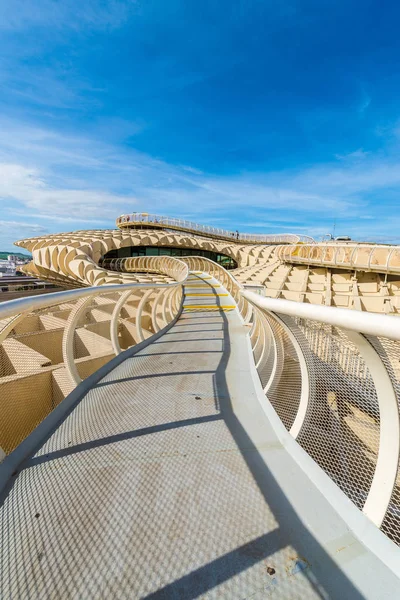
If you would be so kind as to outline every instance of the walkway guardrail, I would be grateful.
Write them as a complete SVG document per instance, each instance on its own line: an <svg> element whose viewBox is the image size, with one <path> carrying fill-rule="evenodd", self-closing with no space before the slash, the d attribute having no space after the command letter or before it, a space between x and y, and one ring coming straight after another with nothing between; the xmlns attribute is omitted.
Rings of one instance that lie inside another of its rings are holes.
<svg viewBox="0 0 400 600"><path fill-rule="evenodd" d="M264 297L242 289L241 294L253 307L251 341L257 369L265 394L286 428L302 447L335 482L357 507L361 510L396 543L400 545L400 478L399 463L400 441L399 413L400 397L400 320L395 317L299 303Z"/></svg>
<svg viewBox="0 0 400 600"><path fill-rule="evenodd" d="M248 303L246 299L241 296L240 291L244 288L228 270L217 263L207 258L200 256L183 256L178 259L185 263L193 271L204 271L217 278L231 295L237 303L240 314L244 320L249 320L252 310L251 304ZM137 258L121 258L119 259L111 259L107 263L107 269L117 270L124 273L137 272Z"/></svg>
<svg viewBox="0 0 400 600"><path fill-rule="evenodd" d="M400 246L393 246L336 242L334 243L324 243L306 244L287 246L286 245L280 246L275 249L275 254L280 260L290 263L310 264L327 267L372 271L382 273L400 273Z"/></svg>
<svg viewBox="0 0 400 600"><path fill-rule="evenodd" d="M312 237L294 234L262 234L244 233L237 231L231 231L211 226L203 225L187 220L172 218L159 215L143 213L122 214L116 221L117 228L143 227L145 225L156 228L164 228L193 233L199 235L237 242L253 244L296 244L301 242L308 243L314 242Z"/></svg>
<svg viewBox="0 0 400 600"><path fill-rule="evenodd" d="M400 546L400 320L394 317L269 298L248 291L223 267L206 258L189 256L178 260L171 257L138 257L117 265L137 272L160 273L173 281L100 286L55 293L40 297L21 299L0 304L0 381L2 401L0 419L0 445L5 455L11 452L63 399L80 382L122 351L157 333L179 315L183 301L182 289L190 270L207 272L219 280L235 300L244 322L250 326L250 339L257 371L266 396L285 427L297 442L361 511L392 540Z"/></svg>
<svg viewBox="0 0 400 600"><path fill-rule="evenodd" d="M150 272L162 274L164 282L154 282L108 285L78 289L9 301L0 304L0 393L1 397L0 418L0 458L10 452L73 390L75 386L121 352L152 336L176 318L180 312L183 300L182 284L186 281L189 271L187 264L171 257L139 257L131 260L136 272Z"/></svg>
<svg viewBox="0 0 400 600"><path fill-rule="evenodd" d="M242 285L238 282L232 274L223 267L217 263L204 257L188 256L190 257L182 257L181 260L187 264L191 270L207 272L220 281L236 302L240 314L246 322L250 319L252 311L252 306L240 293L242 289Z"/></svg>

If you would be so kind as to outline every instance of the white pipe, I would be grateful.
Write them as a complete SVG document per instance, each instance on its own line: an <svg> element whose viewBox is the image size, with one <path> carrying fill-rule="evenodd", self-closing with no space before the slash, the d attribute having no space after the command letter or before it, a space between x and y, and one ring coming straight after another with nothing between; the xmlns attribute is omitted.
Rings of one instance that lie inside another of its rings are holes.
<svg viewBox="0 0 400 600"><path fill-rule="evenodd" d="M141 322L142 312L144 308L146 302L153 292L154 291L150 289L145 292L142 297L139 303L135 321L137 336L140 342L144 341L144 337Z"/></svg>
<svg viewBox="0 0 400 600"><path fill-rule="evenodd" d="M123 305L131 295L131 291L128 290L121 295L114 308L111 319L110 324L110 336L113 350L116 356L121 353L121 348L119 343L118 334L118 318Z"/></svg>
<svg viewBox="0 0 400 600"><path fill-rule="evenodd" d="M289 432L296 439L301 431L306 415L308 408L310 392L310 385L309 374L305 357L301 346L296 337L290 328L278 315L274 315L274 317L285 331L289 338L293 346L298 357L301 375L301 392L296 416Z"/></svg>
<svg viewBox="0 0 400 600"><path fill-rule="evenodd" d="M159 302L161 298L162 291L160 291L156 296L153 302L152 313L151 311L151 316L154 332L156 334L159 330L160 332L160 327L158 324L157 310Z"/></svg>
<svg viewBox="0 0 400 600"><path fill-rule="evenodd" d="M262 309L270 312L322 322L330 325L347 329L368 335L379 336L383 336L395 340L400 341L400 319L394 316L377 314L333 307L307 304L281 299L277 299L262 297L249 291L241 290L240 293L253 304Z"/></svg>
<svg viewBox="0 0 400 600"><path fill-rule="evenodd" d="M73 308L68 318L64 331L62 342L62 347L63 361L70 379L74 385L78 385L83 380L80 376L75 362L74 349L74 338L75 330L82 312L86 308L92 298L89 296L87 297L80 298Z"/></svg>
<svg viewBox="0 0 400 600"><path fill-rule="evenodd" d="M96 296L113 292L123 292L126 290L149 289L154 290L165 288L173 288L185 282L189 274L189 270L187 265L183 261L179 261L185 265L186 269L184 273L185 277L180 281L172 283L139 283L117 284L106 284L104 285L51 293L44 296L40 296L21 298L4 302L0 304L0 320L24 312L31 312L40 309L85 297Z"/></svg>

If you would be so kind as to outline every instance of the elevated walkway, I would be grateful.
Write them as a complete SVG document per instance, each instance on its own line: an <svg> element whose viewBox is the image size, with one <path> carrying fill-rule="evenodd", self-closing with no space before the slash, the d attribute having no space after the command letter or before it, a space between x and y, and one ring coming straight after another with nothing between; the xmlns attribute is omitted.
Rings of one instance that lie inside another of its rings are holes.
<svg viewBox="0 0 400 600"><path fill-rule="evenodd" d="M129 350L120 356L120 362L80 398L70 413L13 476L2 500L1 598L144 598L167 599L214 598L241 599L288 598L396 598L400 583L391 570L350 532L348 525L301 469L289 451L283 447L262 405L265 400L250 350L248 329L232 306L233 299L217 280L203 273L192 274L185 288L184 310L174 325L165 333L136 352Z"/></svg>
<svg viewBox="0 0 400 600"><path fill-rule="evenodd" d="M308 236L293 234L279 234L275 235L269 234L240 233L239 231L231 231L220 228L204 225L185 220L145 213L131 213L133 214L122 215L116 220L116 224L119 229L166 229L172 231L178 231L213 239L244 244L267 244L296 244L300 242L312 243L314 239Z"/></svg>

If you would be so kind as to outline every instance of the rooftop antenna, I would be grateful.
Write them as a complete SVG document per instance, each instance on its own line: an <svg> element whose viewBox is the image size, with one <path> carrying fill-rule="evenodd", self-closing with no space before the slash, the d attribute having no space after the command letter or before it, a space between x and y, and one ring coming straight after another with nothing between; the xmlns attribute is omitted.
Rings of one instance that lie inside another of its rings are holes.
<svg viewBox="0 0 400 600"><path fill-rule="evenodd" d="M332 236L334 240L335 236L336 224L336 219L334 220L333 231L333 236Z"/></svg>

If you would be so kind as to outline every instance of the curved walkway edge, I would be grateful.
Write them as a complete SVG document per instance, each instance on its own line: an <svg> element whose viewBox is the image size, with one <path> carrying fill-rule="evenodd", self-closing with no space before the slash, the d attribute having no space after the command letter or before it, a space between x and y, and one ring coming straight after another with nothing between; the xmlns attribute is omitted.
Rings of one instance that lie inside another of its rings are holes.
<svg viewBox="0 0 400 600"><path fill-rule="evenodd" d="M400 582L393 571L359 540L374 545L391 544L354 506L326 482L327 478L287 435L262 393L251 354L247 329L217 280L195 274L190 282L195 292L186 289L185 308L179 319L168 329L122 361L92 385L36 453L28 458L15 475L1 507L2 546L0 598L150 598L163 599L220 598L261 600L274 594L279 598L397 598ZM341 515L344 507L350 512L354 531ZM204 293L202 300L190 293Z"/></svg>

